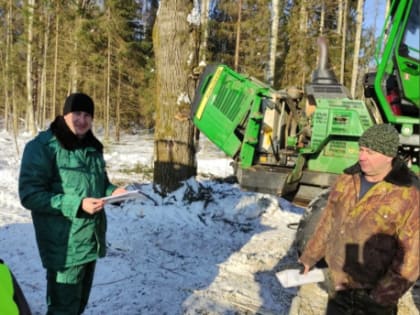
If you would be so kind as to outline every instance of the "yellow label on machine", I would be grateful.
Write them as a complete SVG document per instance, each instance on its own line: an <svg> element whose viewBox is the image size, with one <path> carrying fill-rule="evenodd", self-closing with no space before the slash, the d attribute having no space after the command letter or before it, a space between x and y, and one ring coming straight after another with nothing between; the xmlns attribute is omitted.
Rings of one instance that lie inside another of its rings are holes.
<svg viewBox="0 0 420 315"><path fill-rule="evenodd" d="M204 111L204 109L207 103L208 99L213 91L218 80L223 70L223 66L219 66L215 72L215 73L211 80L207 89L206 90L197 110L196 115L197 119L201 119L201 117Z"/></svg>

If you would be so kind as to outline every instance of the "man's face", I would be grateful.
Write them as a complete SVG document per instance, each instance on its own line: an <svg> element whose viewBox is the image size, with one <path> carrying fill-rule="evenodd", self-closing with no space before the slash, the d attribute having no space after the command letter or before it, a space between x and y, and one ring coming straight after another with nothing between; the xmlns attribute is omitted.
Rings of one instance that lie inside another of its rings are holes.
<svg viewBox="0 0 420 315"><path fill-rule="evenodd" d="M359 163L364 174L368 176L377 177L382 178L386 176L390 170L392 166L392 162L393 158L372 150L368 148L361 146L359 150Z"/></svg>
<svg viewBox="0 0 420 315"><path fill-rule="evenodd" d="M83 138L88 131L92 128L92 123L93 119L91 115L89 113L81 111L74 111L76 112L71 112L65 115L64 116L65 121L70 130L79 138Z"/></svg>

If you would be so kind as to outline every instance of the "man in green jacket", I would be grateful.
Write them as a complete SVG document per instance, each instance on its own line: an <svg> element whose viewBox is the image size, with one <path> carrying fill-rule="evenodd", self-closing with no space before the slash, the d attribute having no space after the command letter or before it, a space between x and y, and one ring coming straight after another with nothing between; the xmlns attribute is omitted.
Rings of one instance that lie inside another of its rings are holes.
<svg viewBox="0 0 420 315"><path fill-rule="evenodd" d="M332 187L327 204L322 214L313 236L308 242L299 260L305 267L304 273L324 256L328 265L335 293L329 300L327 306L327 315L396 315L398 300L419 278L419 242L420 200L419 179L397 156L399 136L395 128L387 124L379 124L368 128L359 139L359 162L345 170Z"/></svg>
<svg viewBox="0 0 420 315"><path fill-rule="evenodd" d="M94 114L94 102L87 94L75 93L68 96L64 104L63 115L57 116L48 129L41 132L25 146L22 158L19 179L19 194L22 205L31 211L40 256L44 267L47 271L47 295L48 315L73 315L82 314L88 301L97 259L105 255L106 247L105 237L106 229L106 219L102 197L126 192L125 188L118 188L109 181L103 154L103 146L91 131Z"/></svg>

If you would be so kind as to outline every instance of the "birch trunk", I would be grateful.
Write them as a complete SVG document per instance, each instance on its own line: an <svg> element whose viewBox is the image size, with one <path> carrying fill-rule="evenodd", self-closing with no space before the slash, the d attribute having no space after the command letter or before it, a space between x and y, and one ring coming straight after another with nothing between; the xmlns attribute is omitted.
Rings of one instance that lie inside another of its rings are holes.
<svg viewBox="0 0 420 315"><path fill-rule="evenodd" d="M358 70L359 63L358 63L360 48L362 30L363 14L363 10L364 0L358 0L357 7L356 29L355 42L353 62L352 76L351 83L351 95L354 99L356 92L356 88L358 76L359 71Z"/></svg>
<svg viewBox="0 0 420 315"><path fill-rule="evenodd" d="M58 55L59 49L58 51L59 41L59 36L60 8L60 4L58 0L56 4L55 21L55 30L54 63L53 80L52 85L52 102L51 115L50 117L52 121L55 117L56 115L57 101L57 88L58 66Z"/></svg>
<svg viewBox="0 0 420 315"><path fill-rule="evenodd" d="M342 21L343 25L342 26L342 34L341 55L340 76L340 83L344 85L345 65L345 58L347 35L347 26L348 6L348 0L344 0L344 6L342 17L343 15Z"/></svg>
<svg viewBox="0 0 420 315"><path fill-rule="evenodd" d="M300 33L303 35L302 38L306 38L306 36L308 29L308 0L303 0L301 5L300 12L300 17L299 21L300 21L299 27L300 29ZM301 59L303 65L307 64L306 60L306 56L303 49L305 43L302 43L301 50L301 51L297 53L300 55L300 61ZM305 86L306 78L306 74L304 70L302 70L301 75L301 86Z"/></svg>
<svg viewBox="0 0 420 315"><path fill-rule="evenodd" d="M111 74L111 33L109 29L108 28L107 41L107 64L106 85L106 96L105 115L104 126L105 134L104 136L105 140L109 140L110 118L110 96ZM111 14L110 9L111 8L108 8L107 13L108 25L110 25Z"/></svg>
<svg viewBox="0 0 420 315"><path fill-rule="evenodd" d="M270 42L269 66L268 68L267 81L271 86L274 86L274 81L276 62L277 47L278 37L279 15L279 4L280 6L279 0L272 0L272 22Z"/></svg>
<svg viewBox="0 0 420 315"><path fill-rule="evenodd" d="M325 22L325 5L324 1L321 1L321 10L320 21L320 25L319 32L321 36L324 34Z"/></svg>
<svg viewBox="0 0 420 315"><path fill-rule="evenodd" d="M121 119L120 115L121 101L121 77L122 67L121 63L119 63L118 68L118 83L117 88L116 103L116 107L115 116L116 114L115 133L116 141L119 142L120 140L120 125Z"/></svg>
<svg viewBox="0 0 420 315"><path fill-rule="evenodd" d="M48 60L47 56L49 43L49 41L50 17L48 10L49 9L45 9L44 16L47 22L44 31L44 38L43 55L43 59L41 73L40 97L40 102L41 114L39 118L40 124L42 128L44 127L46 122L47 104L47 68Z"/></svg>
<svg viewBox="0 0 420 315"><path fill-rule="evenodd" d="M201 26L200 24L201 29L200 50L199 62L207 63L207 53L208 31L208 24L209 4L209 0L202 0L201 5L201 11L200 15L201 19Z"/></svg>
<svg viewBox="0 0 420 315"><path fill-rule="evenodd" d="M238 15L237 24L236 39L235 50L234 67L235 71L238 71L239 65L239 58L240 44L241 24L242 4L242 0L239 0L238 3Z"/></svg>
<svg viewBox="0 0 420 315"><path fill-rule="evenodd" d="M7 13L6 34L6 43L5 62L5 66L3 70L4 94L4 98L5 108L4 115L5 129L9 131L9 125L10 101L9 95L10 93L10 84L11 80L10 79L11 75L10 68L10 61L12 54L12 23L13 23L12 14L13 4L11 0L9 0L8 5Z"/></svg>
<svg viewBox="0 0 420 315"><path fill-rule="evenodd" d="M26 129L30 131L34 136L36 132L36 127L35 123L34 114L33 90L32 71L33 67L32 60L32 55L33 33L33 16L34 12L35 0L28 0L28 23L27 28L28 26L27 32L28 36L27 45L26 71L27 96L26 114L27 118L26 120L27 124Z"/></svg>
<svg viewBox="0 0 420 315"><path fill-rule="evenodd" d="M344 14L343 9L343 1L338 1L337 14L337 26L336 31L339 35L342 33L343 19Z"/></svg>

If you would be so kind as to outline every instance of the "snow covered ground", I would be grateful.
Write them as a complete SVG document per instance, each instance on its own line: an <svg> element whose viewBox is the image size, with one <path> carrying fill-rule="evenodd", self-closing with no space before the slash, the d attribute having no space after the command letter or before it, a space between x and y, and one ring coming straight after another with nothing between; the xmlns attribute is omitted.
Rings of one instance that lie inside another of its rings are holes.
<svg viewBox="0 0 420 315"><path fill-rule="evenodd" d="M283 289L274 276L274 272L295 261L295 257L290 249L295 232L287 227L288 223L297 222L302 213L293 209L285 211L280 208L278 198L274 196L241 191L237 185L211 179L215 177L225 178L232 174L230 160L208 143L203 146L198 156L198 170L200 174L196 180L190 180L174 193L162 198L147 179L140 174L128 171L137 167L150 168L152 164L153 141L151 135L129 135L118 144L106 145L106 158L110 176L114 181L127 184L130 189L140 189L145 198L125 202L122 206L106 206L109 224L107 237L109 249L106 258L99 260L89 306L84 314L169 314L253 314L266 311L276 314L287 314L296 289ZM2 130L0 137L0 256L13 270L35 314L45 314L45 273L41 265L36 246L30 213L20 205L17 193L17 183L21 153L24 145L30 136L20 135L16 143L11 135Z"/></svg>
<svg viewBox="0 0 420 315"><path fill-rule="evenodd" d="M145 197L125 202L122 206L107 206L108 226L108 252L106 257L98 261L96 275L88 307L84 314L92 315L107 314L135 315L222 314L289 314L300 295L296 288L283 289L275 277L275 272L294 265L297 259L292 243L296 232L287 226L300 220L303 210L289 205L282 199L272 195L242 191L239 186L219 179L229 177L232 173L229 160L210 143L203 141L198 157L198 177L188 181L178 190L164 198L160 196L150 182L150 170L152 166L153 142L152 135L125 135L121 142L107 144L105 152L110 177L113 181L141 191ZM17 183L21 153L30 136L20 135L16 143L12 135L0 130L0 256L11 268L19 281L34 314L45 314L45 272L42 268L35 241L30 212L21 207L17 194ZM325 292L316 288L309 295L311 300L324 304ZM321 313L304 311L295 313L304 315ZM133 172L134 169L144 169L142 174Z"/></svg>

